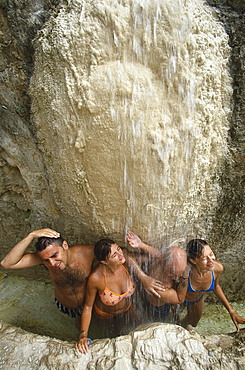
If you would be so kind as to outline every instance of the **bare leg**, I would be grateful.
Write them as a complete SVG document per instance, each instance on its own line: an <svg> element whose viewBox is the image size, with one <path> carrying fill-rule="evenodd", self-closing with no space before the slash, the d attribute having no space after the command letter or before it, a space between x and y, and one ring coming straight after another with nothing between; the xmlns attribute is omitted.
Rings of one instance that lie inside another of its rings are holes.
<svg viewBox="0 0 245 370"><path fill-rule="evenodd" d="M204 307L204 295L202 298L193 304L187 307L187 314L181 322L181 325L186 328L189 325L193 325L191 326L196 327L202 315Z"/></svg>

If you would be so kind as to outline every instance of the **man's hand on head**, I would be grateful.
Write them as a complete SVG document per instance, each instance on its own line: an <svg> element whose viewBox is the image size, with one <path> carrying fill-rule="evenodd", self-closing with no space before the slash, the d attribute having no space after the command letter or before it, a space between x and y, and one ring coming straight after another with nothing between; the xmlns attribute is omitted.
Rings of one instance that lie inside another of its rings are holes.
<svg viewBox="0 0 245 370"><path fill-rule="evenodd" d="M41 229L33 231L30 233L33 237L34 238L46 237L51 238L58 238L60 237L60 233L54 230L47 228L43 228L45 229Z"/></svg>

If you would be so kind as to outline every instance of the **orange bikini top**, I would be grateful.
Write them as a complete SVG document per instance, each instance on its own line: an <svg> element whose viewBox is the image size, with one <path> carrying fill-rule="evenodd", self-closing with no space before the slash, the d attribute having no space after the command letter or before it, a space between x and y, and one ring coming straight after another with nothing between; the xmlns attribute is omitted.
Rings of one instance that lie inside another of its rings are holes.
<svg viewBox="0 0 245 370"><path fill-rule="evenodd" d="M113 306L120 302L123 298L125 298L129 297L134 293L135 289L135 287L133 281L130 276L130 282L130 283L128 288L126 292L122 294L118 294L114 293L107 288L106 285L107 285L106 278L106 266L104 266L104 271L103 276L104 274L104 280L105 286L104 291L100 294L99 295L101 300L103 304L110 306ZM125 270L129 276L129 273L123 264L122 266Z"/></svg>

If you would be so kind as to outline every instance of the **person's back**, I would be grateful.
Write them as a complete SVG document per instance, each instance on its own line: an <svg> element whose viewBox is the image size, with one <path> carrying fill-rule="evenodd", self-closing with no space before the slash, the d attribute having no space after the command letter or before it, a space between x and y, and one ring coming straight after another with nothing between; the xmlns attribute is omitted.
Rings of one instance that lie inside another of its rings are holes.
<svg viewBox="0 0 245 370"><path fill-rule="evenodd" d="M178 247L172 247L165 250L160 258L156 259L149 269L148 274L156 279L161 280L163 283L165 290L164 292L159 292L160 296L159 298L153 295L147 294L147 299L150 304L158 307L163 305L167 303L176 304L180 303L184 300L186 292L187 286L186 282L188 278L189 269L187 266L187 257L185 252L182 248Z"/></svg>

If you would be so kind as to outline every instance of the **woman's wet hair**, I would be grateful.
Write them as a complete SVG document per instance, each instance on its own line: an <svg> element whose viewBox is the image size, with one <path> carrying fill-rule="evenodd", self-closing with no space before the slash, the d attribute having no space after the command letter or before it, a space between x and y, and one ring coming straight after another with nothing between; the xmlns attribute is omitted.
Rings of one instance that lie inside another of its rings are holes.
<svg viewBox="0 0 245 370"><path fill-rule="evenodd" d="M62 247L62 245L64 240L61 236L57 238L43 237L38 238L38 239L35 245L37 251L39 251L39 252L44 250L50 245L54 244L58 246Z"/></svg>
<svg viewBox="0 0 245 370"><path fill-rule="evenodd" d="M116 243L113 240L109 239L100 239L95 245L94 249L94 253L96 257L99 261L107 261L108 255L110 254L111 250L111 245Z"/></svg>
<svg viewBox="0 0 245 370"><path fill-rule="evenodd" d="M194 239L190 241L189 241L186 248L186 252L187 254L188 260L192 259L194 260L200 257L203 249L205 245L209 245L208 244L205 240L199 239Z"/></svg>

